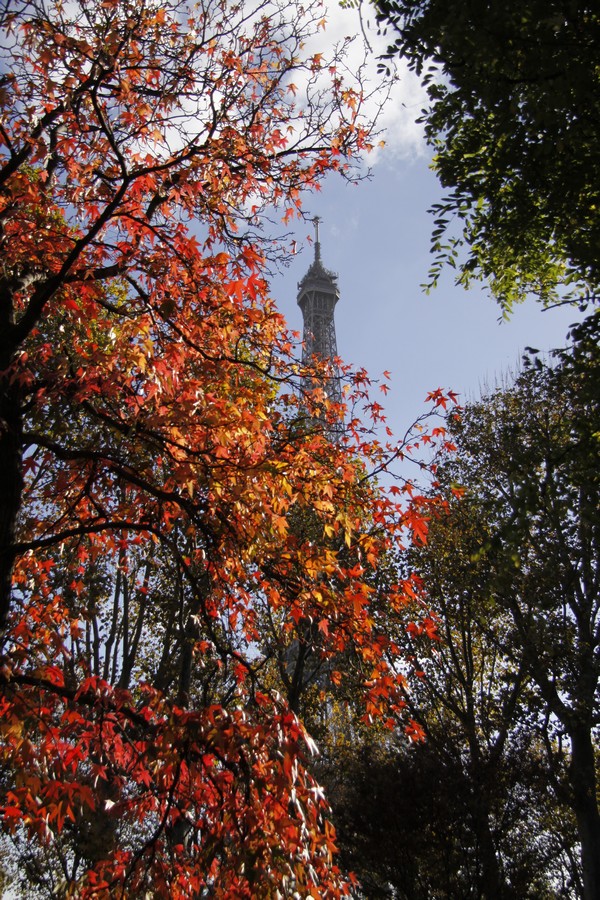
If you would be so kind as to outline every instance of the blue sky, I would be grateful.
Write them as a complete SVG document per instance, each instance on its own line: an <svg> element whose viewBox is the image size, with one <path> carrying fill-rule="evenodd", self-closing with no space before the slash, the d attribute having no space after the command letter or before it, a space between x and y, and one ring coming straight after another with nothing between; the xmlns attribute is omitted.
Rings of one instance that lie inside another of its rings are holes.
<svg viewBox="0 0 600 900"><path fill-rule="evenodd" d="M569 324L579 318L576 310L569 308L544 310L533 299L516 309L509 321L500 321L500 309L483 288L474 287L467 291L455 285L451 273L447 273L440 286L427 297L421 288L429 267L429 239L432 221L426 209L442 192L423 155L412 160L395 158L377 163L372 180L353 186L332 178L320 194L315 194L307 205L311 213L321 215L320 237L324 265L338 273L341 298L335 311L338 351L343 360L358 367L364 366L374 379L387 369L392 373L391 392L381 401L386 408L390 426L397 435L423 410L425 394L436 387L451 388L466 398L478 396L483 386L517 367L526 345L545 350L564 345ZM313 232L308 224L297 229L298 244L303 247L286 274L273 282L274 294L292 329L302 329L302 315L296 303L296 285L312 261L313 249L306 236Z"/></svg>
<svg viewBox="0 0 600 900"><path fill-rule="evenodd" d="M428 151L414 122L424 101L414 80L404 72L382 119L388 127L387 146L375 154L372 179L352 186L338 177L330 177L323 190L307 199L306 206L311 215L321 216L320 238L324 265L338 273L341 296L336 312L338 353L347 362L367 369L374 379L387 369L392 373L391 390L386 399L378 398L386 407L390 427L399 435L423 409L426 392L439 387L454 389L464 398L477 397L483 387L517 366L526 345L544 351L564 344L569 324L580 317L574 308L544 310L533 299L516 309L509 321L500 321L500 309L481 286L466 291L455 285L450 271L437 289L427 297L420 286L426 279L430 263L429 246L432 218L426 211L443 193L429 166ZM295 234L300 251L286 273L272 281L272 290L291 327L301 331L302 317L296 302L296 286L312 260L313 250L307 239L313 228L300 222ZM333 30L337 36L352 27L347 11L334 11Z"/></svg>

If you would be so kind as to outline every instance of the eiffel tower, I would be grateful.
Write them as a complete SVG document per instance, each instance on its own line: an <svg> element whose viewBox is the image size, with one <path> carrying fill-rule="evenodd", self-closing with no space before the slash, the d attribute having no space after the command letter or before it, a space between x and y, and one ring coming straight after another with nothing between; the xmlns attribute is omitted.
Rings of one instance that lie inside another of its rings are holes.
<svg viewBox="0 0 600 900"><path fill-rule="evenodd" d="M337 346L334 317L334 310L340 295L337 281L338 275L325 268L322 263L319 230L320 217L315 216L313 220L315 228L314 259L307 272L298 284L297 302L303 314L303 363L309 364L313 357L330 362L332 369L331 375L323 386L328 399L332 402L338 404L342 403L342 396L339 373L335 361L337 357ZM314 382L310 381L309 387L314 386Z"/></svg>
<svg viewBox="0 0 600 900"><path fill-rule="evenodd" d="M324 381L318 381L309 375L304 378L303 389L309 391L317 386L322 388L330 402L341 405L342 397L339 371L336 363L337 351L334 311L340 295L337 281L338 275L325 268L322 262L319 235L320 218L316 216L313 220L315 228L314 259L298 286L297 301L303 315L303 350L302 363L309 367L314 358L329 363L329 375ZM308 618L298 623L298 635L286 650L284 667L287 680L288 699L292 709L297 712L300 698L304 689L311 684L327 685L331 666L330 661L323 661L318 651L321 641L317 623ZM329 423L324 426L326 436L334 442L338 441L343 430L342 420L333 424ZM322 428L325 417L319 423Z"/></svg>

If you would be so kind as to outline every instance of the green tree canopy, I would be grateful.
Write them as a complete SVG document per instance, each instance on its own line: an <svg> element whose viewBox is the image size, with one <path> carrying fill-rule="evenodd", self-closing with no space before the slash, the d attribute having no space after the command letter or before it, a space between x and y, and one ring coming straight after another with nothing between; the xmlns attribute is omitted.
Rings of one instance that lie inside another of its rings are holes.
<svg viewBox="0 0 600 900"><path fill-rule="evenodd" d="M402 56L422 79L430 101L422 116L427 139L434 151L434 168L447 194L432 209L436 219L431 243L435 258L430 274L432 286L445 263L458 267L458 282L468 285L472 278L488 279L492 292L506 310L532 291L546 304L565 296L597 302L600 283L600 151L597 140L600 117L600 15L596 4L581 0L492 0L484 5L473 0L451 4L437 0L375 0L380 24L391 38L387 57Z"/></svg>
<svg viewBox="0 0 600 900"><path fill-rule="evenodd" d="M503 384L468 406L450 426L457 453L442 454L437 471L438 488L447 499L447 510L431 516L427 545L412 548L405 563L420 575L426 593L415 591L411 623L388 616L388 632L420 677L413 679L406 702L426 742L410 749L393 734L374 740L353 727L350 740L340 741L338 728L326 778L343 854L365 887L366 896L411 898L454 897L517 898L597 898L600 855L600 820L598 814L598 727L600 720L600 486L598 461L600 436L599 315L592 315L574 330L572 346L562 352L553 366L534 356L511 383ZM435 622L440 641L427 639Z"/></svg>
<svg viewBox="0 0 600 900"><path fill-rule="evenodd" d="M600 516L600 482L598 474L600 401L596 346L598 316L592 316L579 330L575 345L554 369L539 361L519 375L511 389L499 389L466 409L462 422L455 427L458 455L441 470L442 479L465 485L463 520L466 514L480 522L479 548L472 554L473 567L486 563L485 601L495 606L498 626L493 636L499 650L521 670L533 692L525 727L539 729L541 719L532 712L538 708L546 725L542 731L560 802L571 809L577 821L582 860L584 898L596 897L600 888L600 824L597 781L600 684Z"/></svg>

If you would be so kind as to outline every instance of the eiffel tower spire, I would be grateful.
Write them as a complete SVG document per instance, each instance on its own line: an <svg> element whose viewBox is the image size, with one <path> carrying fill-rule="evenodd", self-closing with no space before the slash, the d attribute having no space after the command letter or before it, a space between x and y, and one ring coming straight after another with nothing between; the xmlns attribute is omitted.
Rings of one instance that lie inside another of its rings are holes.
<svg viewBox="0 0 600 900"><path fill-rule="evenodd" d="M341 390L339 376L335 362L337 355L337 347L334 316L335 307L339 298L339 290L337 282L337 275L324 267L321 260L321 247L319 233L320 218L316 215L313 220L315 228L314 259L303 279L298 284L297 301L303 315L303 339L304 343L303 362L307 363L314 357L331 362L335 370L324 387L329 399L336 403L341 403Z"/></svg>

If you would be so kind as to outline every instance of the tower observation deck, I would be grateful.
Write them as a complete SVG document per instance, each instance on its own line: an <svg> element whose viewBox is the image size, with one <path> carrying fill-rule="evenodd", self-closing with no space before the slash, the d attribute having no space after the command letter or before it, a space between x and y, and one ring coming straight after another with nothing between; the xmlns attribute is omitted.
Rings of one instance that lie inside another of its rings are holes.
<svg viewBox="0 0 600 900"><path fill-rule="evenodd" d="M332 369L330 377L323 386L329 400L339 404L342 399L339 373L335 361L337 357L337 347L334 316L334 311L339 298L338 276L324 267L322 263L319 235L320 218L316 216L313 220L315 227L315 253L314 260L298 285L297 301L303 315L303 362L308 364L313 357L330 362Z"/></svg>

